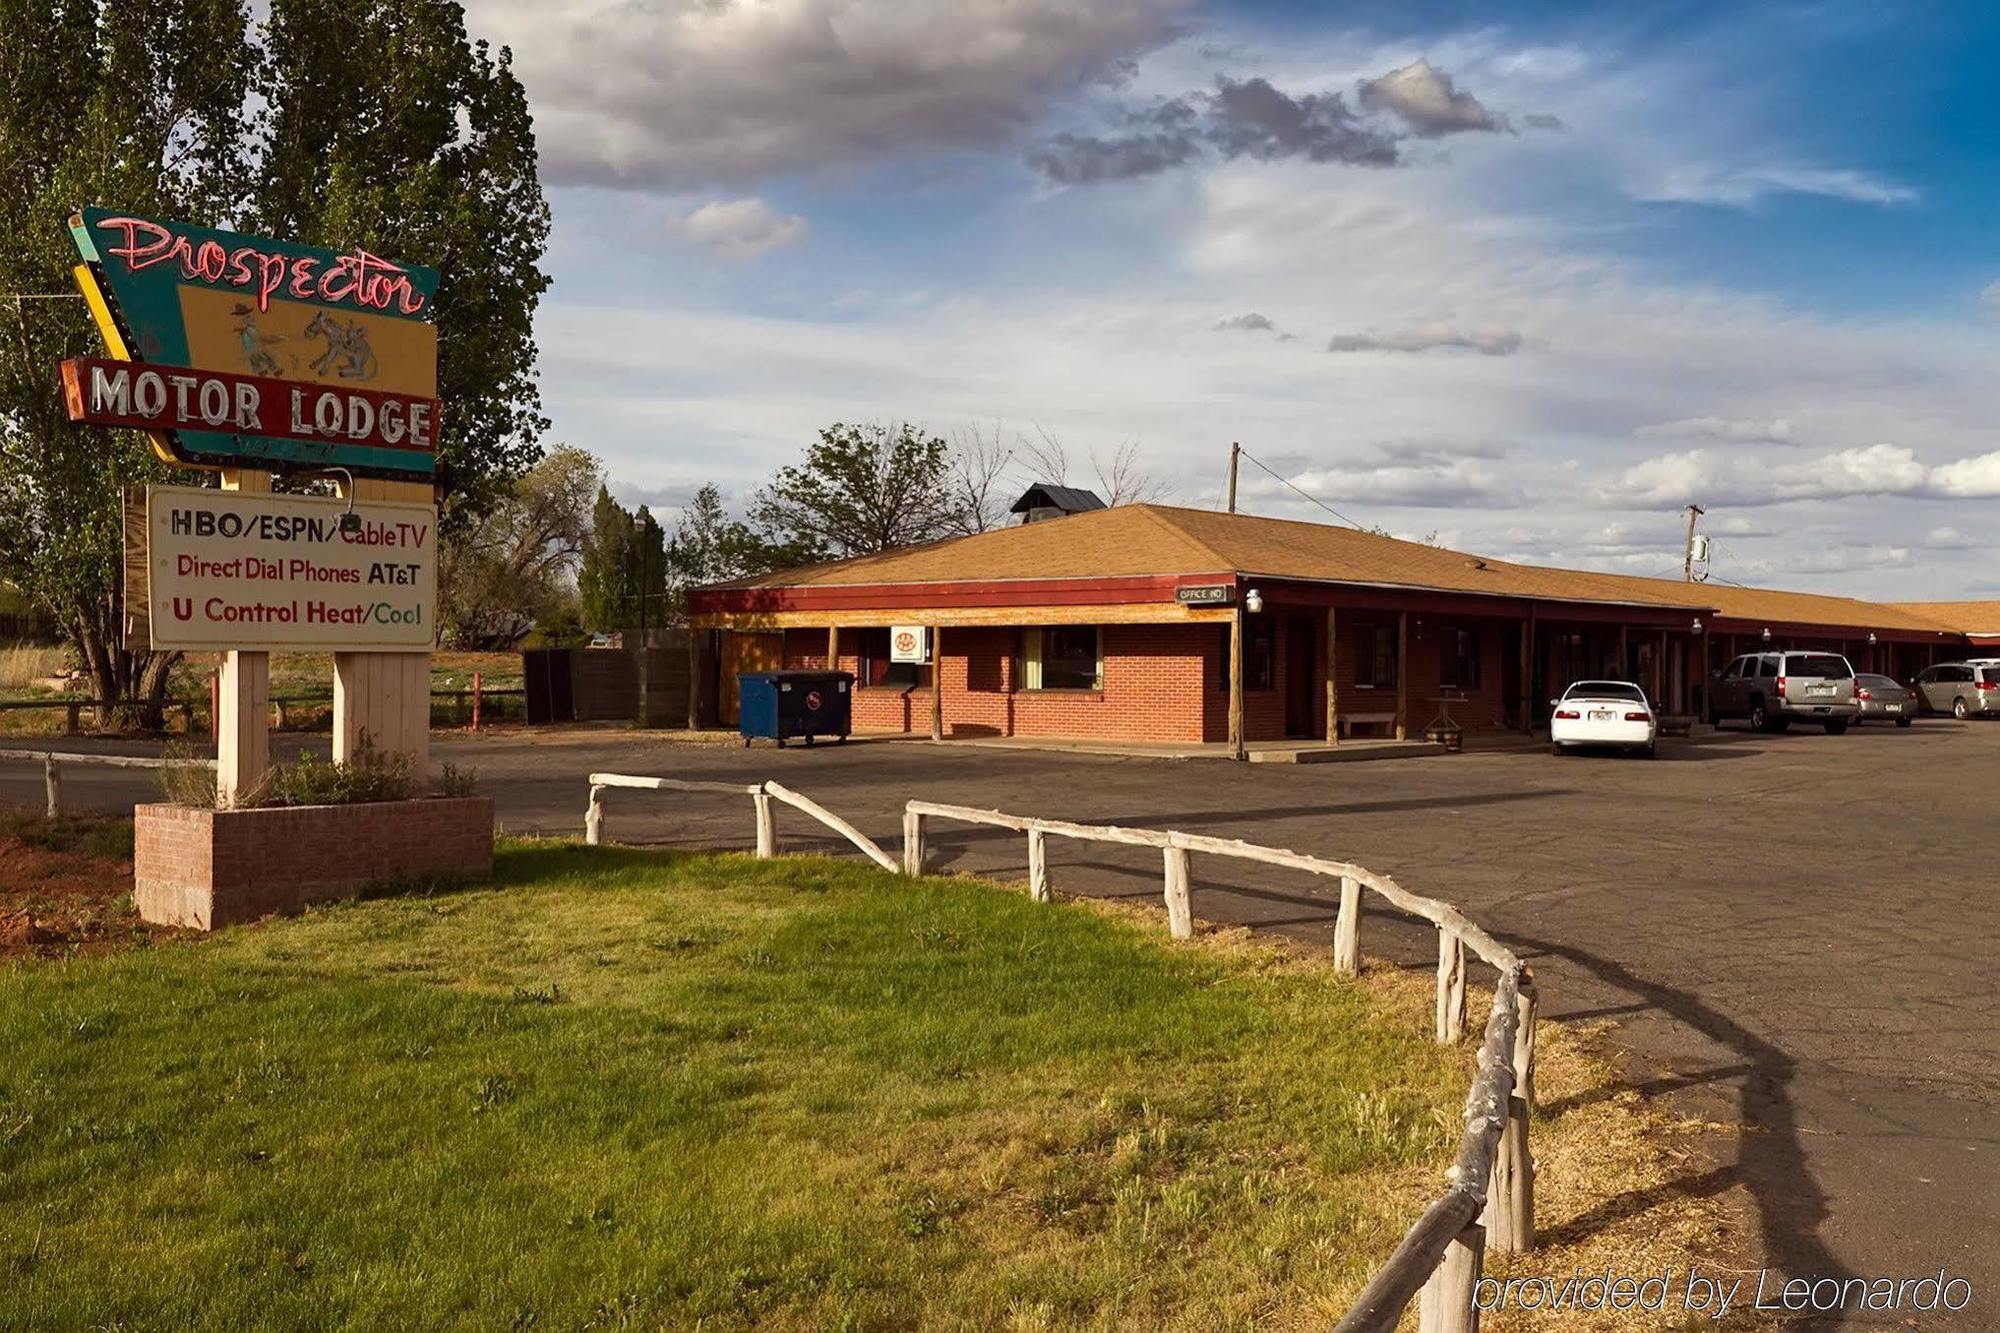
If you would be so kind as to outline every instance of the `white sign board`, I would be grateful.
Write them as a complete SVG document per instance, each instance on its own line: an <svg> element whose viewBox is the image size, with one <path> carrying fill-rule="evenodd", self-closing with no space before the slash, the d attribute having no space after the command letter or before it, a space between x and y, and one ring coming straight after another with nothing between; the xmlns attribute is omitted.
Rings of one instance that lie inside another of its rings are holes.
<svg viewBox="0 0 2000 1333"><path fill-rule="evenodd" d="M378 502L356 502L350 520L347 501L170 486L147 487L142 515L127 507L128 639L158 649L274 651L431 651L436 633L437 514L434 506ZM133 525L143 525L143 555L135 547Z"/></svg>
<svg viewBox="0 0 2000 1333"><path fill-rule="evenodd" d="M890 631L891 659L892 663L910 663L921 664L929 662L927 628L920 626L892 626Z"/></svg>

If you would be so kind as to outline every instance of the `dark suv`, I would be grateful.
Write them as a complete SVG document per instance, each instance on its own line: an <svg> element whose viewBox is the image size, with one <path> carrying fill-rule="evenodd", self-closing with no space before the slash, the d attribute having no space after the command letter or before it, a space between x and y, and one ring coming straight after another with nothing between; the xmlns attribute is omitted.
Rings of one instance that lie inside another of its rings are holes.
<svg viewBox="0 0 2000 1333"><path fill-rule="evenodd" d="M1845 657L1832 653L1795 651L1755 653L1736 658L1717 677L1711 692L1710 723L1719 725L1724 719L1746 719L1755 731L1785 731L1794 720L1820 722L1831 735L1843 733L1858 713L1853 669Z"/></svg>

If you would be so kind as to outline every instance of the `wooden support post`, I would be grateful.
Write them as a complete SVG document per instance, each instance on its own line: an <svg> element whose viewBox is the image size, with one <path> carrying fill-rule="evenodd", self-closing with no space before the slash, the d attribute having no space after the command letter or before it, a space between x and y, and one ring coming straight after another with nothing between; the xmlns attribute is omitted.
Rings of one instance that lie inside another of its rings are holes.
<svg viewBox="0 0 2000 1333"><path fill-rule="evenodd" d="M269 657L267 653L226 651L219 676L218 705L213 719L217 753L217 801L225 807L248 797L262 784L269 767ZM272 476L266 472L231 468L221 473L221 489L252 494L269 494Z"/></svg>
<svg viewBox="0 0 2000 1333"><path fill-rule="evenodd" d="M1326 699L1325 740L1330 747L1338 744L1338 722L1339 712L1337 610L1329 606L1327 613L1325 665Z"/></svg>
<svg viewBox="0 0 2000 1333"><path fill-rule="evenodd" d="M1400 741L1407 739L1409 720L1408 612L1398 612L1397 691L1395 738Z"/></svg>
<svg viewBox="0 0 2000 1333"><path fill-rule="evenodd" d="M1245 632L1244 611L1239 599L1233 604L1229 640L1229 661L1228 740L1233 758L1240 761L1247 758L1244 703L1244 636Z"/></svg>
<svg viewBox="0 0 2000 1333"><path fill-rule="evenodd" d="M259 652L226 651L220 673L219 708L216 719L217 768L217 802L225 808L254 798L270 767L269 654Z"/></svg>
<svg viewBox="0 0 2000 1333"><path fill-rule="evenodd" d="M1652 695L1656 712L1668 709L1668 687L1667 662L1669 639L1668 632L1663 629L1658 632L1657 645L1651 671Z"/></svg>
<svg viewBox="0 0 2000 1333"><path fill-rule="evenodd" d="M1469 1226L1449 1244L1439 1265L1420 1292L1419 1333L1477 1333L1479 1321L1475 1300L1483 1265L1485 1237L1483 1228L1476 1223Z"/></svg>
<svg viewBox="0 0 2000 1333"><path fill-rule="evenodd" d="M1617 651L1617 668L1609 674L1612 679L1623 680L1628 679L1628 634L1627 627L1621 623L1618 628Z"/></svg>
<svg viewBox="0 0 2000 1333"><path fill-rule="evenodd" d="M906 809L903 816L903 869L906 876L917 877L924 874L926 857L924 816L920 813Z"/></svg>
<svg viewBox="0 0 2000 1333"><path fill-rule="evenodd" d="M827 633L827 644L825 669L829 671L838 670L839 662L839 630L837 626L829 626Z"/></svg>
<svg viewBox="0 0 2000 1333"><path fill-rule="evenodd" d="M1441 1044L1453 1044L1462 1038L1465 1029L1466 983L1463 942L1455 932L1440 927L1437 973L1436 1018L1436 1040Z"/></svg>
<svg viewBox="0 0 2000 1333"><path fill-rule="evenodd" d="M937 741L943 740L943 696L941 627L933 625L930 629L932 668L932 681L930 740Z"/></svg>
<svg viewBox="0 0 2000 1333"><path fill-rule="evenodd" d="M603 787L594 783L590 789L585 821L585 839L587 844L595 846L601 844L604 818Z"/></svg>
<svg viewBox="0 0 2000 1333"><path fill-rule="evenodd" d="M45 815L48 820L58 820L62 812L60 770L53 752L45 752L44 759L45 803Z"/></svg>
<svg viewBox="0 0 2000 1333"><path fill-rule="evenodd" d="M1047 863L1045 831L1039 828L1030 828L1027 833L1028 855L1028 873L1030 896L1033 901L1047 903L1052 898Z"/></svg>
<svg viewBox="0 0 2000 1333"><path fill-rule="evenodd" d="M69 702L65 709L64 735L69 736L75 736L79 734L80 728L80 714L81 704L76 702ZM107 710L101 708L96 710L101 718Z"/></svg>
<svg viewBox="0 0 2000 1333"><path fill-rule="evenodd" d="M470 718L470 729L476 732L480 728L482 701L482 676L480 672L474 671L472 678Z"/></svg>
<svg viewBox="0 0 2000 1333"><path fill-rule="evenodd" d="M1356 879L1343 876L1340 881L1340 903L1334 937L1333 962L1337 971L1356 976L1360 969L1360 959L1358 937L1361 911L1361 885Z"/></svg>
<svg viewBox="0 0 2000 1333"><path fill-rule="evenodd" d="M1193 934L1191 907L1189 852L1183 848L1169 846L1163 850L1164 870L1164 894L1172 939L1190 939Z"/></svg>
<svg viewBox="0 0 2000 1333"><path fill-rule="evenodd" d="M700 685L700 630L690 627L687 636L688 659L687 668L687 729L691 732L698 730L700 722L699 715Z"/></svg>
<svg viewBox="0 0 2000 1333"><path fill-rule="evenodd" d="M770 859L777 854L776 836L772 798L760 788L752 793L756 818L756 855L758 859Z"/></svg>
<svg viewBox="0 0 2000 1333"><path fill-rule="evenodd" d="M405 754L420 782L429 776L430 654L426 652L337 652L334 656L333 758L337 762L352 761L360 751L363 739L380 755ZM432 483L359 478L341 484L342 493L358 501L435 505L435 491Z"/></svg>
<svg viewBox="0 0 2000 1333"><path fill-rule="evenodd" d="M1520 652L1521 704L1521 728L1524 734L1532 734L1533 728L1534 700L1536 696L1536 683L1533 679L1534 643L1536 632L1536 610L1531 604L1528 615L1523 624Z"/></svg>

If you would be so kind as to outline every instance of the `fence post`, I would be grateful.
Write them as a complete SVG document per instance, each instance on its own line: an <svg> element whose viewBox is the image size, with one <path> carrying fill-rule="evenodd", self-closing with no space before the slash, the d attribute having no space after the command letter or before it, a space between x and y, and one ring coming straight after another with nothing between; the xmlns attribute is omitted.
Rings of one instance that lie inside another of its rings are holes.
<svg viewBox="0 0 2000 1333"><path fill-rule="evenodd" d="M1454 931L1439 927L1439 956L1437 968L1436 1039L1440 1044L1453 1044L1463 1036L1465 1027L1466 989L1463 943Z"/></svg>
<svg viewBox="0 0 2000 1333"><path fill-rule="evenodd" d="M770 859L776 855L776 837L772 798L760 788L752 793L756 815L756 856L760 859Z"/></svg>
<svg viewBox="0 0 2000 1333"><path fill-rule="evenodd" d="M906 808L903 817L903 869L906 876L918 877L924 874L926 857L924 816L919 812Z"/></svg>
<svg viewBox="0 0 2000 1333"><path fill-rule="evenodd" d="M74 736L78 734L80 729L80 704L73 702L66 705L65 714L65 735Z"/></svg>
<svg viewBox="0 0 2000 1333"><path fill-rule="evenodd" d="M1482 1270L1485 1236L1483 1228L1474 1222L1449 1243L1441 1262L1421 1290L1419 1333L1475 1333L1479 1323L1474 1303Z"/></svg>
<svg viewBox="0 0 2000 1333"><path fill-rule="evenodd" d="M483 686L482 677L480 671L475 671L472 676L470 730L476 731L480 730Z"/></svg>
<svg viewBox="0 0 2000 1333"><path fill-rule="evenodd" d="M1490 1247L1497 1253L1526 1253L1534 1248L1533 1191L1534 1170L1528 1142L1529 1114L1525 1101L1517 1095L1508 1098L1507 1121L1497 1146L1489 1184L1487 1204L1481 1220L1486 1228Z"/></svg>
<svg viewBox="0 0 2000 1333"><path fill-rule="evenodd" d="M603 795L604 787L593 784L590 790L585 822L585 838L588 845L599 845L602 837L604 814Z"/></svg>
<svg viewBox="0 0 2000 1333"><path fill-rule="evenodd" d="M1340 879L1340 903L1334 938L1334 966L1337 971L1351 975L1359 974L1360 966L1358 936L1361 905L1361 886L1357 880L1344 876Z"/></svg>
<svg viewBox="0 0 2000 1333"><path fill-rule="evenodd" d="M1031 827L1027 832L1028 852L1028 872L1030 896L1033 901L1045 903L1051 901L1051 892L1047 864L1045 831L1038 827Z"/></svg>
<svg viewBox="0 0 2000 1333"><path fill-rule="evenodd" d="M1190 854L1185 848L1169 846L1163 850L1164 866L1164 894L1171 936L1176 939L1189 939L1193 936L1189 863Z"/></svg>
<svg viewBox="0 0 2000 1333"><path fill-rule="evenodd" d="M44 773L46 797L46 817L51 820L59 818L61 814L61 801L60 770L53 753L49 752L44 754Z"/></svg>
<svg viewBox="0 0 2000 1333"><path fill-rule="evenodd" d="M1532 1111L1535 1101L1534 1088L1537 998L1531 972L1524 968L1518 977L1516 1002L1517 1016L1513 1057L1515 1092Z"/></svg>

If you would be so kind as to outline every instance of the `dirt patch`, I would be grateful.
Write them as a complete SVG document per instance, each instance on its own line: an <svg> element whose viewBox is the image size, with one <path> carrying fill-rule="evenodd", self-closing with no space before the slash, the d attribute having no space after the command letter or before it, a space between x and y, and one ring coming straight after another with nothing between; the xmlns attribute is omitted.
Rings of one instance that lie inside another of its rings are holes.
<svg viewBox="0 0 2000 1333"><path fill-rule="evenodd" d="M24 811L0 810L0 965L24 958L55 958L97 955L143 945L162 932L141 922L131 904L131 821L105 818L75 818L50 821Z"/></svg>

